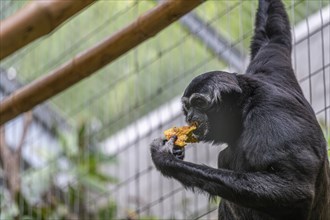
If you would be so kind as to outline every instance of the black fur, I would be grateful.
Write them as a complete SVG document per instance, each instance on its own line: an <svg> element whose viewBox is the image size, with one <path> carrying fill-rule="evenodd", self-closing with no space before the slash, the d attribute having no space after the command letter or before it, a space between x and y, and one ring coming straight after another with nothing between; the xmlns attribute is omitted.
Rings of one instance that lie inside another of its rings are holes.
<svg viewBox="0 0 330 220"><path fill-rule="evenodd" d="M237 75L219 71L206 73L195 78L185 90L182 100L184 113L188 123L198 122L198 128L195 134L201 141L217 143L228 143L228 147L218 154L218 169L183 161L172 154L173 140L164 144L163 139L156 139L151 145L151 155L156 168L164 175L176 179L189 188L197 188L214 196L223 197L219 206L219 219L245 219L262 220L269 219L330 220L329 183L330 173L326 150L326 143L313 111L304 97L293 72L291 64L291 36L288 18L281 0L260 0L256 20L255 35L251 44L251 62L245 75Z"/></svg>

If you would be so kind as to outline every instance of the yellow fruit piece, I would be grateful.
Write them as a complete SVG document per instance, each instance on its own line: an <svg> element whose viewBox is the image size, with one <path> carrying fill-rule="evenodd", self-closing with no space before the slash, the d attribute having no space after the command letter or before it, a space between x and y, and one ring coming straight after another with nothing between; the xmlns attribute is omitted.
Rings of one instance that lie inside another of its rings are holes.
<svg viewBox="0 0 330 220"><path fill-rule="evenodd" d="M164 131L165 138L168 140L172 137L177 135L177 139L174 144L177 146L182 147L186 146L188 142L189 143L194 143L199 141L193 136L193 131L197 129L196 125L192 125L190 126L174 127Z"/></svg>

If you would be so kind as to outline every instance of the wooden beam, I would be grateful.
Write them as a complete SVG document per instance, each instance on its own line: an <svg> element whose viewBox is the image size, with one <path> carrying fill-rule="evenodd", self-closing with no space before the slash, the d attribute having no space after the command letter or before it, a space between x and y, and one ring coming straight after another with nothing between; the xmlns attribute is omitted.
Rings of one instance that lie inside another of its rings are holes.
<svg viewBox="0 0 330 220"><path fill-rule="evenodd" d="M37 122L49 133L47 134L54 134L54 129L55 127L63 131L64 130L69 130L71 129L71 125L66 121L66 119L59 114L47 103L42 103L44 104L41 104L37 107L33 109L33 119ZM6 71L0 67L0 93L3 93L3 97L7 96L17 90L23 86L23 84L16 79L9 79Z"/></svg>
<svg viewBox="0 0 330 220"><path fill-rule="evenodd" d="M95 1L95 0L49 0L45 1L32 1L16 13L15 14L0 22L0 60L6 57L36 39L48 34L69 18Z"/></svg>
<svg viewBox="0 0 330 220"><path fill-rule="evenodd" d="M97 45L81 53L57 69L20 89L4 99L0 104L0 124L3 124L24 112L29 110L35 106L68 88L103 67L128 51L159 32L166 27L202 3L204 0L168 0L163 2L147 12L132 23Z"/></svg>

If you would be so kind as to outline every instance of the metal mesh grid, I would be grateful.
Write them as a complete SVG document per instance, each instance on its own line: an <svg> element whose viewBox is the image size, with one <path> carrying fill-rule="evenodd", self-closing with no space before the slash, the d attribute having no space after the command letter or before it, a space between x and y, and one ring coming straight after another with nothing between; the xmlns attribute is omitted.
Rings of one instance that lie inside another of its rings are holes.
<svg viewBox="0 0 330 220"><path fill-rule="evenodd" d="M85 205L91 210L101 207L109 201L115 202L117 209L115 219L131 218L182 219L215 219L217 215L216 209L218 201L209 201L208 196L187 191L177 182L162 177L153 167L149 153L149 144L152 139L161 135L163 130L174 125L184 124L177 98L193 77L201 73L216 69L234 69L231 64L219 59L219 55L225 51L215 51L205 45L196 37L196 33L187 31L180 23L176 23L162 32L156 37L141 45L91 77L50 100L48 104L74 127L81 121L87 121L92 125L87 137L89 141L96 140L98 148L106 155L116 156L117 163L107 166L101 167L104 172L118 178L118 183L108 184L106 190L88 191L84 196ZM155 5L154 1L99 1L68 22L51 36L38 40L0 63L10 77L23 83L27 83L55 68L71 57L103 39ZM285 2L293 26L294 46L293 61L295 70L306 97L312 105L325 131L325 135L329 138L330 110L330 78L329 37L330 27L328 2L323 0L313 1L290 0ZM230 46L247 55L253 27L254 15L257 5L257 1L222 0L224 1L208 1L194 11L206 24L214 29L230 42ZM49 173L54 166L66 166L65 160L58 150L58 140L38 127L37 121L24 142L23 156L30 165L22 171L23 181L30 184ZM219 147L194 145L187 148L186 160L216 166L216 157ZM22 116L15 121L6 125L8 144L14 147L20 135ZM63 197L66 204L70 203L68 194L67 176L57 175L51 178L56 184L56 195ZM7 17L23 5L25 1L1 1L1 18ZM25 194L37 197L40 192L33 191L33 186L28 185L25 189ZM84 207L72 203L73 213L82 213ZM45 170L38 176L32 176L35 170ZM1 209L9 208L1 202ZM36 198L36 205L41 202Z"/></svg>

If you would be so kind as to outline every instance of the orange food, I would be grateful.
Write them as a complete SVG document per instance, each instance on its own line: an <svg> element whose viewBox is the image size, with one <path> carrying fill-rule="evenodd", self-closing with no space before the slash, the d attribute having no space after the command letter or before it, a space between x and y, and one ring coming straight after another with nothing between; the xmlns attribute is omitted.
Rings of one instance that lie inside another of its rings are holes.
<svg viewBox="0 0 330 220"><path fill-rule="evenodd" d="M168 140L172 137L177 135L177 139L174 144L177 146L182 147L186 146L188 142L189 143L194 143L199 141L193 136L193 131L197 129L196 125L192 125L190 126L174 127L164 131L165 138Z"/></svg>

